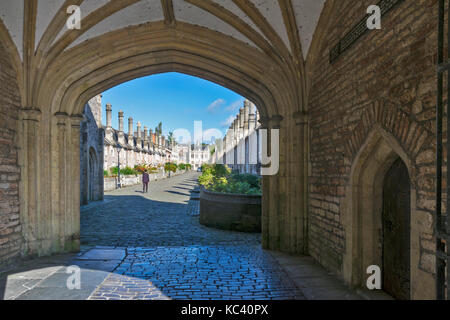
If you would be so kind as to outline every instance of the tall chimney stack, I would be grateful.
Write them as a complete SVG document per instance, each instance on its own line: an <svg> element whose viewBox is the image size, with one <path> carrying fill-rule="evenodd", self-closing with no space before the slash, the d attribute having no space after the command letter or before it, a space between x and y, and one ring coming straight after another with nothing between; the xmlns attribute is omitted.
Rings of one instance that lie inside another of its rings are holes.
<svg viewBox="0 0 450 320"><path fill-rule="evenodd" d="M124 130L124 113L121 109L118 114L119 123L119 127L118 131L121 132L125 131Z"/></svg>
<svg viewBox="0 0 450 320"><path fill-rule="evenodd" d="M106 126L107 128L111 128L112 126L112 105L108 103L107 105L106 103Z"/></svg>
<svg viewBox="0 0 450 320"><path fill-rule="evenodd" d="M128 132L129 138L132 138L134 133L133 126L133 118L131 117L129 117L128 122Z"/></svg>
<svg viewBox="0 0 450 320"><path fill-rule="evenodd" d="M141 139L141 123L139 122L137 122L136 139L138 148L140 149L142 148Z"/></svg>
<svg viewBox="0 0 450 320"><path fill-rule="evenodd" d="M244 104L244 136L247 136L249 131L249 124L250 106L250 101L246 100Z"/></svg>
<svg viewBox="0 0 450 320"><path fill-rule="evenodd" d="M148 130L147 126L144 126L143 134L144 150L148 151L146 150L150 149L148 147L148 139L147 134Z"/></svg>
<svg viewBox="0 0 450 320"><path fill-rule="evenodd" d="M119 122L118 137L118 141L122 146L125 144L124 133L124 114L122 110L120 110L118 114Z"/></svg>
<svg viewBox="0 0 450 320"><path fill-rule="evenodd" d="M245 112L244 108L240 108L239 112L239 116L240 120L239 124L241 135L242 137L244 126L245 116Z"/></svg>
<svg viewBox="0 0 450 320"><path fill-rule="evenodd" d="M151 149L153 149L153 131L154 130L150 129L149 134L149 138L150 142L149 144Z"/></svg>

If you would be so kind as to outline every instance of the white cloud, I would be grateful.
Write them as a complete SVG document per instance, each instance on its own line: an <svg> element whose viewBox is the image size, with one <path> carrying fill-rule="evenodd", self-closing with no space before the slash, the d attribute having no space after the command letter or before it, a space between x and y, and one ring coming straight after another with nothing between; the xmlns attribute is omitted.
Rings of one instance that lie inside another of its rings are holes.
<svg viewBox="0 0 450 320"><path fill-rule="evenodd" d="M220 107L225 103L225 100L221 99L218 99L212 103L207 107L207 111L211 113L213 113L217 112Z"/></svg>
<svg viewBox="0 0 450 320"><path fill-rule="evenodd" d="M225 108L226 111L229 112L234 112L238 110L242 107L245 100L245 99L242 98L234 102L230 105Z"/></svg>
<svg viewBox="0 0 450 320"><path fill-rule="evenodd" d="M225 121L221 122L221 126L225 128L227 128L232 124L236 117L233 115L232 115L228 117Z"/></svg>

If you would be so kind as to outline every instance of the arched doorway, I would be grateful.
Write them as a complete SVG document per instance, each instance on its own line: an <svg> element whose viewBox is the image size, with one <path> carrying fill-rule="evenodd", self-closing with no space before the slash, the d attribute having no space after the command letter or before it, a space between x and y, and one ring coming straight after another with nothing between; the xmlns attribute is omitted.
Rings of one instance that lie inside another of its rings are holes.
<svg viewBox="0 0 450 320"><path fill-rule="evenodd" d="M353 163L350 182L346 190L346 197L343 204L344 222L346 229L346 252L344 256L343 277L355 287L366 288L366 282L369 276L367 271L369 266L375 265L380 267L381 273L382 290L394 297L400 299L409 299L419 292L420 284L424 280L418 267L420 258L419 241L419 227L418 215L416 211L416 193L413 179L414 173L408 156L393 136L377 125L368 137Z"/></svg>
<svg viewBox="0 0 450 320"><path fill-rule="evenodd" d="M392 164L385 176L383 184L382 234L383 244L382 260L383 290L398 299L409 299L410 295L410 218L411 214L410 193L411 185L407 167L400 157Z"/></svg>

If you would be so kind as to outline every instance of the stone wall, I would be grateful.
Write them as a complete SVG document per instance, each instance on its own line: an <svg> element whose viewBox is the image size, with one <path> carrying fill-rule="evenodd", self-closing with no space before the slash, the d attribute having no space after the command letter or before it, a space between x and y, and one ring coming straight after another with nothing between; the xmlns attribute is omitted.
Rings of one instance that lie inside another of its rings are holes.
<svg viewBox="0 0 450 320"><path fill-rule="evenodd" d="M0 43L0 151L0 270L20 255L22 241L20 217L19 216L19 189L20 171L18 163L17 134L17 128L20 104L19 90L16 81L15 71L2 44Z"/></svg>
<svg viewBox="0 0 450 320"><path fill-rule="evenodd" d="M434 163L435 151L434 145L436 88L437 16L437 0L405 1L382 18L382 29L370 31L361 38L332 65L329 61L330 49L358 22L364 17L367 8L373 0L357 1L335 1L330 16L322 17L318 27L318 34L323 36L322 47L310 54L316 55L316 62L312 72L311 92L309 101L310 125L309 225L309 253L326 267L341 272L345 269L345 255L349 253L352 239L346 237L354 226L346 222L344 200L351 192L352 167L360 155L372 131L377 127L394 141L409 166L412 183L416 199L411 230L421 230L411 241L412 255L419 255L417 265L410 265L427 274L434 273L433 246L433 224L435 169Z"/></svg>
<svg viewBox="0 0 450 320"><path fill-rule="evenodd" d="M80 132L80 204L86 204L91 201L103 200L103 185L104 131L101 125L101 94L88 101L85 107L83 115L85 120L81 123Z"/></svg>

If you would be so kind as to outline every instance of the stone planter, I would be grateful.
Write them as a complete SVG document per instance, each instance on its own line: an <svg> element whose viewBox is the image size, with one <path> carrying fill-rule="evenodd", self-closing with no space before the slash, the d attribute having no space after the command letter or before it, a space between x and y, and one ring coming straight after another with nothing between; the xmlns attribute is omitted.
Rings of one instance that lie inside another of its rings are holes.
<svg viewBox="0 0 450 320"><path fill-rule="evenodd" d="M202 187L200 191L200 223L206 226L219 229L258 233L261 232L261 195L228 194L211 192L206 190Z"/></svg>

